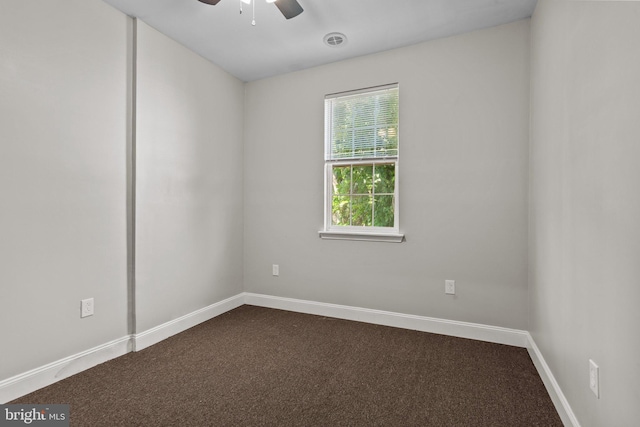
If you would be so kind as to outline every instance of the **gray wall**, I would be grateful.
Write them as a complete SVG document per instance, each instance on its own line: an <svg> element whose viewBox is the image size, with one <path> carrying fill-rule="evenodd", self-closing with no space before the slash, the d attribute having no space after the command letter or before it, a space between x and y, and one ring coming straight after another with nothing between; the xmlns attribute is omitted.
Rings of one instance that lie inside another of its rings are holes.
<svg viewBox="0 0 640 427"><path fill-rule="evenodd" d="M137 103L136 292L136 333L143 331L242 292L242 216L242 171L243 83L187 49L143 23L138 22Z"/></svg>
<svg viewBox="0 0 640 427"><path fill-rule="evenodd" d="M527 283L527 200L529 89L529 19L515 23L253 82L246 85L245 112L245 270L245 291L515 328L526 329ZM400 83L400 226L407 239L402 244L321 240L317 235L323 224L323 100L325 94L394 82ZM444 295L444 279L456 279L457 296ZM280 277L271 276L271 263L280 265Z"/></svg>
<svg viewBox="0 0 640 427"><path fill-rule="evenodd" d="M131 60L132 20L99 0L0 1L0 256L0 324L3 330L0 357L0 381L128 335L127 232L127 155ZM242 292L242 169L243 83L142 23L138 25L137 158L137 256L136 331L141 332ZM95 297L95 316L80 319L80 299Z"/></svg>
<svg viewBox="0 0 640 427"><path fill-rule="evenodd" d="M640 169L638 162L640 155L640 2L563 2L540 0L532 20L532 50L530 264L530 313L529 328L582 426L635 426L640 418L640 332L640 311L637 306L640 301ZM600 367L600 400L589 389L588 359L593 359Z"/></svg>
<svg viewBox="0 0 640 427"><path fill-rule="evenodd" d="M245 84L141 23L138 35L138 148L136 329L138 333L243 291L247 291L530 330L582 425L633 425L640 417L639 311L640 195L640 143L640 49L640 4L631 2L561 2L540 0L531 24L525 21ZM127 335L127 75L131 20L97 0L19 1L0 1L0 318L3 346L0 355L0 380ZM323 219L323 96L328 93L392 82L401 83L400 221L408 240L401 244L319 240ZM588 358L601 365L601 399L595 399L588 387ZM79 300L94 296L97 314L84 320L79 318ZM457 296L444 296L444 279L457 279ZM280 264L280 277L270 276L273 263ZM531 121L529 126L529 82L531 86Z"/></svg>
<svg viewBox="0 0 640 427"><path fill-rule="evenodd" d="M0 358L0 380L127 335L126 171L127 93L127 39L128 17L99 1L74 0L46 1L2 0L0 6L0 321L2 331ZM95 297L95 316L80 319L80 299Z"/></svg>

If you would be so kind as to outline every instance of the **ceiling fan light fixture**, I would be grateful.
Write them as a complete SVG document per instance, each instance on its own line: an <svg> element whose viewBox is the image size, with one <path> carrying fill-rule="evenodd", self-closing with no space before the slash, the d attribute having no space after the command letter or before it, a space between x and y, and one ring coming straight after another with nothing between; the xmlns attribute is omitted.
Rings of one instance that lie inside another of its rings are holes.
<svg viewBox="0 0 640 427"><path fill-rule="evenodd" d="M324 36L324 42L327 46L335 48L343 45L347 43L347 38L344 34L337 32L331 32L333 33L329 33Z"/></svg>
<svg viewBox="0 0 640 427"><path fill-rule="evenodd" d="M297 0L265 0L266 3L276 4L275 5L287 20L295 17L304 11L304 10ZM252 6L253 17L252 18L252 25L255 26L255 5L256 1L248 0L240 0L239 14L243 14L243 4ZM221 0L199 0L200 2L211 5L217 5Z"/></svg>

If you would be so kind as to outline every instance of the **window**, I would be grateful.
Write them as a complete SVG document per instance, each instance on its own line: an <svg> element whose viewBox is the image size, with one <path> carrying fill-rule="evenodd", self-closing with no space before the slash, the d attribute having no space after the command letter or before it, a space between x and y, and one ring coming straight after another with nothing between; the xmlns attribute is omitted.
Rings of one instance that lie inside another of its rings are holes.
<svg viewBox="0 0 640 427"><path fill-rule="evenodd" d="M399 232L398 203L398 182L399 136L398 121L399 89L396 84L325 96L325 227L320 233L322 238L388 241L401 242L403 237Z"/></svg>

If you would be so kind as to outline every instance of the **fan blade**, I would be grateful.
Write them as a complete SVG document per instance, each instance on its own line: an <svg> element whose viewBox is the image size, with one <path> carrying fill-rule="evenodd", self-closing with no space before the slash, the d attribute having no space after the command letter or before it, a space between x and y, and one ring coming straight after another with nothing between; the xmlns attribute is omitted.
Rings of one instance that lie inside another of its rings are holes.
<svg viewBox="0 0 640 427"><path fill-rule="evenodd" d="M275 4L281 12L285 17L286 19L290 19L297 16L304 11L303 9L297 1L298 0L276 0Z"/></svg>
<svg viewBox="0 0 640 427"><path fill-rule="evenodd" d="M199 0L200 2L211 5L215 5L219 3L220 0Z"/></svg>

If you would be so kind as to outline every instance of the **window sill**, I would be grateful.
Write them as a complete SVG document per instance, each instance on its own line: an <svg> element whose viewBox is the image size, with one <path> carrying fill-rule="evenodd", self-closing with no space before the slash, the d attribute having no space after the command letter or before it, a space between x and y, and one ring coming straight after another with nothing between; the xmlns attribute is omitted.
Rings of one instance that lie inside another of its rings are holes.
<svg viewBox="0 0 640 427"><path fill-rule="evenodd" d="M322 239L335 240L371 241L380 242L400 243L404 241L404 234L380 233L365 232L345 231L319 231L319 235Z"/></svg>

